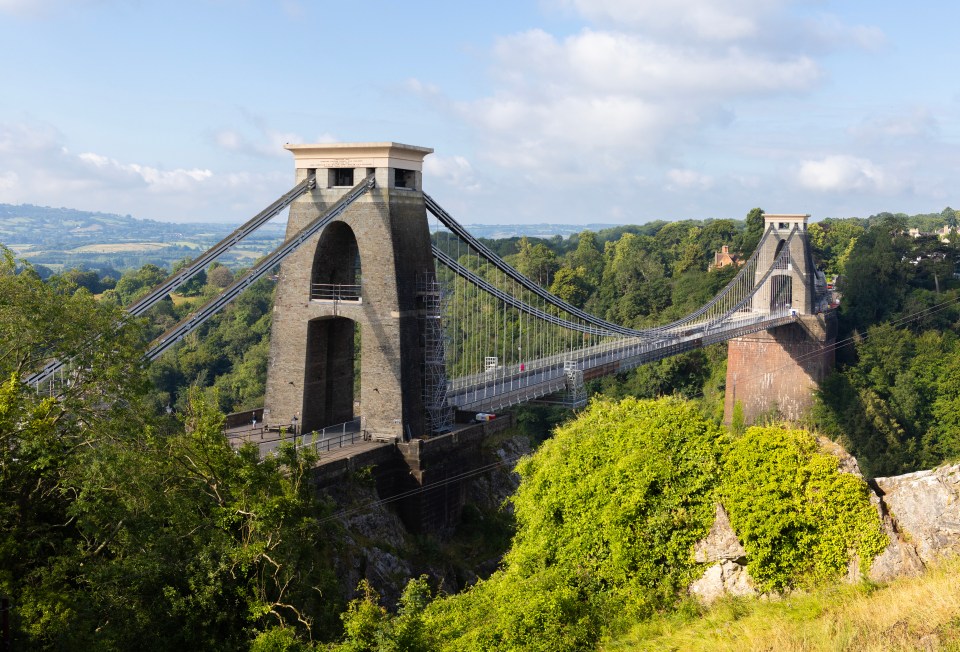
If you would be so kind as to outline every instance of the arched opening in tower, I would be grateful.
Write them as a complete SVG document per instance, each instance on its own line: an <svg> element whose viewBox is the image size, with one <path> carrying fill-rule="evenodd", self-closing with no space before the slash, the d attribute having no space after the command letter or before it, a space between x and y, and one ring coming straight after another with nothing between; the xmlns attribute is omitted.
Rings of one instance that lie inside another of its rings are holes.
<svg viewBox="0 0 960 652"><path fill-rule="evenodd" d="M781 260L780 256L787 241L782 239L778 243L775 251L774 258L774 269L788 269L788 262L785 258Z"/></svg>
<svg viewBox="0 0 960 652"><path fill-rule="evenodd" d="M323 229L314 256L311 278L311 300L320 301L361 301L361 260L357 241L352 229L344 222L335 221Z"/></svg>
<svg viewBox="0 0 960 652"><path fill-rule="evenodd" d="M783 274L775 274L770 279L771 288L770 297L770 311L773 312L792 308L792 276Z"/></svg>
<svg viewBox="0 0 960 652"><path fill-rule="evenodd" d="M307 433L350 421L358 416L354 397L359 397L360 329L353 320L342 317L322 317L310 321L308 325L302 420L302 432Z"/></svg>

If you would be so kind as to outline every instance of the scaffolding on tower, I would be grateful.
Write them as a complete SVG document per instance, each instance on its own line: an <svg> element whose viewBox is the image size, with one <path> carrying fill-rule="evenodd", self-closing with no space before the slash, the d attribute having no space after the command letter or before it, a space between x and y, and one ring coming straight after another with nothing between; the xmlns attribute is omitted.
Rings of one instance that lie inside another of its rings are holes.
<svg viewBox="0 0 960 652"><path fill-rule="evenodd" d="M453 409L447 400L446 345L443 323L446 295L444 289L433 274L425 273L418 280L418 294L423 303L422 318L422 331L424 339L424 364L423 397L427 428L430 433L441 433L451 431L453 423Z"/></svg>

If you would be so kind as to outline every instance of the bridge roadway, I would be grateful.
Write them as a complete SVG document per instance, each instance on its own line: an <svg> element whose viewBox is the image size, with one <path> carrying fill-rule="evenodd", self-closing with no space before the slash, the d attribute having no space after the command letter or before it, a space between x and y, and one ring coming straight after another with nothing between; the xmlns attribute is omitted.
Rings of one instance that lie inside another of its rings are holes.
<svg viewBox="0 0 960 652"><path fill-rule="evenodd" d="M751 314L743 318L730 317L718 326L689 326L677 334L666 333L659 339L632 337L582 348L576 351L525 362L522 371L519 364L501 367L487 372L459 378L448 382L447 401L458 409L466 411L494 411L568 390L567 364L571 362L583 373L583 381L624 371L683 352L796 321L797 315L787 308L778 312Z"/></svg>
<svg viewBox="0 0 960 652"><path fill-rule="evenodd" d="M679 333L666 333L659 339L631 337L582 348L573 353L565 353L525 362L521 371L520 365L509 365L484 373L458 378L448 383L447 403L460 410L469 412L494 411L568 390L568 364L574 362L573 367L582 373L584 381L629 370L643 364L743 335L797 321L797 316L788 309L772 313L753 313L739 319L728 319L718 327L692 326ZM262 455L273 452L283 441L292 442L298 447L311 447L323 457L324 464L383 446L384 442L370 441L362 431L360 419L327 427L320 431L293 435L296 425L264 427L261 413L252 425L249 420L258 410L232 415L242 417L236 425L228 425L224 433L234 448L249 442L257 444Z"/></svg>

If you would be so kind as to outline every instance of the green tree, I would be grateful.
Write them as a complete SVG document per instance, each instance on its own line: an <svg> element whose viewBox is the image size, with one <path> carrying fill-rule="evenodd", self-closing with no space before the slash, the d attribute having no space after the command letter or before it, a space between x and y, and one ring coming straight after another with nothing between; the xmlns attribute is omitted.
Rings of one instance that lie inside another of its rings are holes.
<svg viewBox="0 0 960 652"><path fill-rule="evenodd" d="M603 255L595 234L590 231L584 231L579 234L577 248L568 255L569 267L573 269L582 268L587 278L591 284L596 285L600 282L604 266Z"/></svg>
<svg viewBox="0 0 960 652"><path fill-rule="evenodd" d="M521 485L512 500L519 528L502 570L459 596L431 603L424 615L427 630L438 634L441 650L593 650L602 631L614 630L625 621L671 605L682 595L697 569L690 552L694 542L706 534L713 517L713 492L718 471L720 428L702 418L694 405L674 399L647 401L628 399L622 402L595 401L577 420L562 427L534 455L520 462Z"/></svg>
<svg viewBox="0 0 960 652"><path fill-rule="evenodd" d="M206 275L207 286L219 290L227 287L233 283L234 279L233 272L227 267L218 263L212 263Z"/></svg>
<svg viewBox="0 0 960 652"><path fill-rule="evenodd" d="M203 288L207 281L206 272L201 270L193 276L179 287L177 291L184 296L197 296L202 292ZM174 264L172 272L175 273L188 266L191 261L188 257Z"/></svg>
<svg viewBox="0 0 960 652"><path fill-rule="evenodd" d="M114 289L123 305L129 305L166 279L168 275L166 271L152 264L148 264L133 272L124 274L118 281Z"/></svg>
<svg viewBox="0 0 960 652"><path fill-rule="evenodd" d="M552 277L559 267L555 253L542 243L533 243L526 237L522 237L518 243L519 249L515 259L516 268L520 273L544 287L549 287Z"/></svg>
<svg viewBox="0 0 960 652"><path fill-rule="evenodd" d="M878 322L899 310L909 289L909 263L905 262L911 252L903 223L895 218L889 218L872 225L868 231L857 239L846 265L846 274L840 288L843 292L842 313L849 323L849 327L864 330L868 326Z"/></svg>
<svg viewBox="0 0 960 652"><path fill-rule="evenodd" d="M567 267L561 267L556 272L553 282L550 286L549 291L568 303L577 307L582 307L590 294L591 287L587 275L582 267L574 269Z"/></svg>
<svg viewBox="0 0 960 652"><path fill-rule="evenodd" d="M748 213L745 220L745 227L739 249L745 257L751 255L756 248L764 232L764 211L760 208L753 208Z"/></svg>
<svg viewBox="0 0 960 652"><path fill-rule="evenodd" d="M732 444L724 463L721 495L732 525L745 548L751 575L762 590L781 590L837 580L845 574L851 553L856 554L864 571L868 570L871 562L888 544L876 511L870 503L866 484L859 477L839 472L837 457L819 451L816 440L810 433L776 427L751 427Z"/></svg>

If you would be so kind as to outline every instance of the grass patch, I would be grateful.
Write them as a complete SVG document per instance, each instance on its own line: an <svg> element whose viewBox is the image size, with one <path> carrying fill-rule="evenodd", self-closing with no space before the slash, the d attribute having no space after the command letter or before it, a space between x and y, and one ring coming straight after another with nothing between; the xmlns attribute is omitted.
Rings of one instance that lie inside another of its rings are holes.
<svg viewBox="0 0 960 652"><path fill-rule="evenodd" d="M175 307L179 307L185 304L200 304L201 299L197 297L187 297L176 293L172 293L168 296L170 296Z"/></svg>
<svg viewBox="0 0 960 652"><path fill-rule="evenodd" d="M805 652L840 651L960 650L960 560L952 559L916 578L902 579L881 586L868 584L835 586L779 599L727 598L707 610L690 603L673 614L658 617L634 626L628 634L601 646L604 651L725 651L768 650Z"/></svg>

